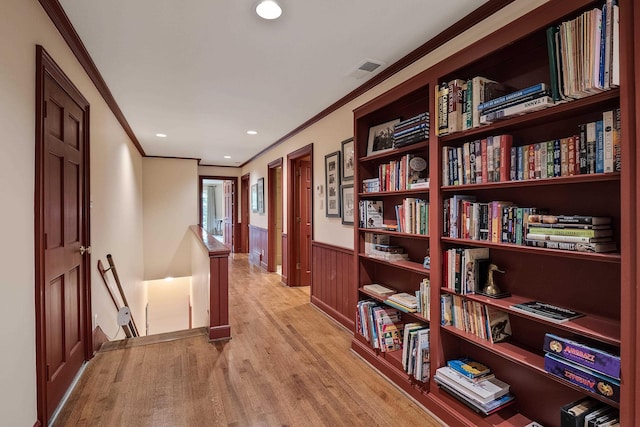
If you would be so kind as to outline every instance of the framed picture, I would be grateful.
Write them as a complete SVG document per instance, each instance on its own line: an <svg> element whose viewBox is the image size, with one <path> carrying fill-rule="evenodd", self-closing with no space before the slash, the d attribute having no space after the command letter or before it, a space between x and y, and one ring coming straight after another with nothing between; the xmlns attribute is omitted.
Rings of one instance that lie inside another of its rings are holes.
<svg viewBox="0 0 640 427"><path fill-rule="evenodd" d="M340 217L341 212L340 205L340 196L339 192L340 186L340 170L341 166L340 161L340 152L336 151L325 156L326 198L326 217Z"/></svg>
<svg viewBox="0 0 640 427"><path fill-rule="evenodd" d="M354 224L355 205L354 196L354 186L352 183L347 185L342 185L341 188L342 214L342 224Z"/></svg>
<svg viewBox="0 0 640 427"><path fill-rule="evenodd" d="M400 122L400 119L396 119L391 121L371 127L368 136L367 155L370 155L383 152L388 151L393 149L393 143L394 125Z"/></svg>
<svg viewBox="0 0 640 427"><path fill-rule="evenodd" d="M354 176L354 162L355 164L354 155L355 157L354 148L354 138L350 138L342 142L342 181L349 181L353 180Z"/></svg>
<svg viewBox="0 0 640 427"><path fill-rule="evenodd" d="M258 211L258 186L257 184L253 184L252 186L251 184L251 208L252 212L257 213Z"/></svg>
<svg viewBox="0 0 640 427"><path fill-rule="evenodd" d="M259 178L257 184L257 209L258 213L263 214L264 214L265 210L264 199L264 178Z"/></svg>

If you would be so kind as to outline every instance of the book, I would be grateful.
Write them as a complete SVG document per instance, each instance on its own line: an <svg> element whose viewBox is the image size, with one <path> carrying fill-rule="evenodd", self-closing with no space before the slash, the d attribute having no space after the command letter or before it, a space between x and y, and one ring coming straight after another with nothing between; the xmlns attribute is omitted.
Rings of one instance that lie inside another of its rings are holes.
<svg viewBox="0 0 640 427"><path fill-rule="evenodd" d="M388 296L396 293L395 289L388 288L379 284L369 284L363 286L363 289L368 292L375 294L379 296Z"/></svg>
<svg viewBox="0 0 640 427"><path fill-rule="evenodd" d="M403 305L406 307L415 308L417 307L417 300L415 295L407 294L409 293L398 293L391 295L388 299L389 301L393 301Z"/></svg>
<svg viewBox="0 0 640 427"><path fill-rule="evenodd" d="M612 240L611 236L601 237L592 237L569 235L546 234L526 233L526 240L541 241L550 241L572 243L602 243L611 242Z"/></svg>
<svg viewBox="0 0 640 427"><path fill-rule="evenodd" d="M482 111L497 105L503 104L507 102L521 98L531 94L540 93L544 93L548 91L548 86L544 83L539 83L529 87L498 97L482 103L477 106L478 110Z"/></svg>
<svg viewBox="0 0 640 427"><path fill-rule="evenodd" d="M508 313L502 311L490 306L485 305L484 307L486 315L488 329L490 332L489 338L491 343L493 344L505 341L511 337L512 332Z"/></svg>
<svg viewBox="0 0 640 427"><path fill-rule="evenodd" d="M619 381L583 367L574 363L552 354L546 353L544 357L544 368L546 372L561 378L577 386L616 402L619 402L620 396L620 385Z"/></svg>
<svg viewBox="0 0 640 427"><path fill-rule="evenodd" d="M384 224L383 223L383 201L372 201L365 200L361 201L362 219L361 228L382 228Z"/></svg>
<svg viewBox="0 0 640 427"><path fill-rule="evenodd" d="M469 398L460 392L454 387L448 384L446 379L443 380L442 377L434 376L435 381L441 388L455 397L475 411L485 415L489 415L508 406L513 403L515 398L514 395L509 393L484 405L477 402Z"/></svg>
<svg viewBox="0 0 640 427"><path fill-rule="evenodd" d="M550 97L545 95L522 103L513 105L490 113L481 115L480 120L480 124L486 124L505 118L539 110L554 105L554 100Z"/></svg>
<svg viewBox="0 0 640 427"><path fill-rule="evenodd" d="M510 306L511 309L528 315L556 323L561 323L578 318L583 316L583 314L569 309L538 301L523 302L525 303L515 304Z"/></svg>
<svg viewBox="0 0 640 427"><path fill-rule="evenodd" d="M549 215L535 214L529 216L528 223L533 223L567 224L599 225L611 224L611 217L592 216L574 215Z"/></svg>
<svg viewBox="0 0 640 427"><path fill-rule="evenodd" d="M566 250L579 252L600 253L613 252L617 250L617 246L616 242L587 243L575 242L566 242L534 240L525 240L525 245L530 246L551 249Z"/></svg>
<svg viewBox="0 0 640 427"><path fill-rule="evenodd" d="M454 359L447 361L447 366L461 374L471 379L481 377L490 373L492 371L485 365L469 358L461 358L459 359Z"/></svg>
<svg viewBox="0 0 640 427"><path fill-rule="evenodd" d="M597 229L589 228L546 227L537 227L536 224L531 224L528 228L528 233L561 236L569 236L593 238L606 237L610 237L613 235L613 231L610 227Z"/></svg>

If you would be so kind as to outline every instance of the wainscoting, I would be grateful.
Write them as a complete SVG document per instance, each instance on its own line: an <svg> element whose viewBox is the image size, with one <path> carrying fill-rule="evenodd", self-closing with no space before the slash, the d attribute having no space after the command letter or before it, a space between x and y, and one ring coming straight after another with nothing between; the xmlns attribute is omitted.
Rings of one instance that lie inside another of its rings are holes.
<svg viewBox="0 0 640 427"><path fill-rule="evenodd" d="M350 330L354 328L356 303L354 299L356 294L354 290L354 255L353 250L314 241L312 245L312 273L311 302L323 311Z"/></svg>
<svg viewBox="0 0 640 427"><path fill-rule="evenodd" d="M266 269L267 268L268 244L268 229L255 226L250 224L249 227L249 260L250 264Z"/></svg>

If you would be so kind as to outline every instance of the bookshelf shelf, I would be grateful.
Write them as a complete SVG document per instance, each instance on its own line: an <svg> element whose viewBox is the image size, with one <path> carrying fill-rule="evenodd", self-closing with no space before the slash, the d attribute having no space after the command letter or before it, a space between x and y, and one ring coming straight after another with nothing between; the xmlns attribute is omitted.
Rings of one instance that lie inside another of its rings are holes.
<svg viewBox="0 0 640 427"><path fill-rule="evenodd" d="M358 255L363 260L370 262L377 263L390 266L391 267L418 273L425 276L429 276L430 270L424 268L422 264L416 262L403 260L397 261L386 261L382 259L370 256L364 253Z"/></svg>
<svg viewBox="0 0 640 427"><path fill-rule="evenodd" d="M495 299L476 294L459 295L467 299L498 308L501 310L526 319L548 325L552 327L598 340L608 344L620 346L620 322L594 315L586 314L582 317L569 321L561 323L557 323L538 318L539 317L528 316L522 312L511 309L512 305L530 301L533 299L515 295L500 299ZM446 288L441 288L442 292L458 295L450 289Z"/></svg>
<svg viewBox="0 0 640 427"><path fill-rule="evenodd" d="M617 103L620 95L619 89L614 89L572 101L558 104L545 109L510 118L477 128L445 135L439 138L440 142L444 144L459 140L483 135L503 133L518 129L524 126L532 126L544 124L550 121L558 121L596 109L603 108L608 108Z"/></svg>
<svg viewBox="0 0 640 427"><path fill-rule="evenodd" d="M459 330L451 326L446 326L441 328L450 334L455 335L477 346L482 347L490 352L527 368L556 382L565 386L581 392L615 407L619 408L619 403L595 394L586 392L581 388L552 374L546 372L544 368L544 358L543 356L517 346L508 342L493 344L478 338L474 335Z"/></svg>
<svg viewBox="0 0 640 427"><path fill-rule="evenodd" d="M521 188L547 186L552 186L578 184L601 182L616 181L620 180L620 172L614 172L612 173L602 173L550 178L543 179L521 180L500 182L496 182L481 184L469 184L450 186L442 186L440 190L444 193L454 193L462 191L466 191L495 190L511 188Z"/></svg>
<svg viewBox="0 0 640 427"><path fill-rule="evenodd" d="M421 142L388 151L382 153L365 156L358 159L360 164L364 164L374 162L378 163L378 162L382 163L386 160L398 158L407 153L409 153L426 150L428 146L428 140L426 140Z"/></svg>
<svg viewBox="0 0 640 427"><path fill-rule="evenodd" d="M524 253L546 255L556 257L580 259L608 263L621 263L621 257L619 253L593 253L564 250L541 248L515 244L499 243L478 240L443 237L441 239L442 243L479 247L487 247L493 249Z"/></svg>

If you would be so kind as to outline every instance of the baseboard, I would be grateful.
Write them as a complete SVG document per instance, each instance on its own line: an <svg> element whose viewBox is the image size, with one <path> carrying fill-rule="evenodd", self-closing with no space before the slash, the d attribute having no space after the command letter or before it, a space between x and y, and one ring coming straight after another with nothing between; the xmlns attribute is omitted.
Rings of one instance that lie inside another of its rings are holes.
<svg viewBox="0 0 640 427"><path fill-rule="evenodd" d="M353 332L355 325L354 321L347 317L319 299L315 296L311 296L311 303L321 311L347 329L353 334Z"/></svg>

